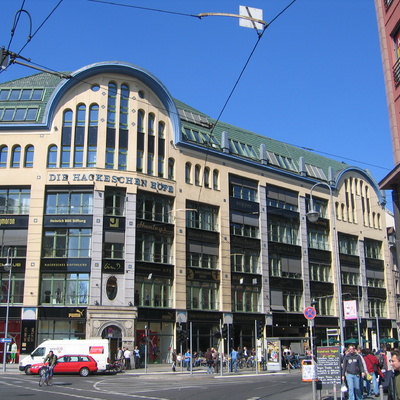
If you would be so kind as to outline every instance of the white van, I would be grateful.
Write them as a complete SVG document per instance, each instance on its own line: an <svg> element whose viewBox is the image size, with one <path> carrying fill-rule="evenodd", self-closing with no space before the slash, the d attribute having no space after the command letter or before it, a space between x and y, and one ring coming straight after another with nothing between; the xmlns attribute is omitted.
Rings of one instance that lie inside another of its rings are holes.
<svg viewBox="0 0 400 400"><path fill-rule="evenodd" d="M105 339L88 339L86 340L48 340L39 345L32 353L21 360L19 364L19 370L29 374L31 365L43 362L50 350L58 357L66 354L70 355L79 354L92 356L97 361L98 371L100 372L108 369L109 355L109 342Z"/></svg>

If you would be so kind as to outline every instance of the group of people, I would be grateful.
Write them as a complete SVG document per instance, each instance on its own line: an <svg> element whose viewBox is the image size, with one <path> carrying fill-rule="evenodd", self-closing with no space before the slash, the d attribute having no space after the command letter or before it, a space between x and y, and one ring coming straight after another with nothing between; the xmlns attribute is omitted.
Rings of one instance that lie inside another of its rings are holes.
<svg viewBox="0 0 400 400"><path fill-rule="evenodd" d="M369 395L380 396L379 389L380 383L388 393L388 400L400 400L400 350L381 349L376 352L374 352L369 349L356 349L355 345L350 345L344 354L342 362L342 378L347 387L349 400L362 400L364 391Z"/></svg>
<svg viewBox="0 0 400 400"><path fill-rule="evenodd" d="M133 368L135 369L139 368L140 364L140 359L141 355L138 346L135 346L135 347L132 353L128 347L123 347L122 349L118 347L116 356L116 360L120 362L124 365L125 369L129 370Z"/></svg>

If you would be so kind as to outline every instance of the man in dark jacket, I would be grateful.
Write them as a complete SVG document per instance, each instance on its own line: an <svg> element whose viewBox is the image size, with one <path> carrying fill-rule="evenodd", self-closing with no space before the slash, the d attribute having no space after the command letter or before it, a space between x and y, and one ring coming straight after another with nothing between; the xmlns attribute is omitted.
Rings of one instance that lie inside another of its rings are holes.
<svg viewBox="0 0 400 400"><path fill-rule="evenodd" d="M363 383L362 379L365 375L365 370L363 361L360 356L355 350L355 346L349 345L348 351L343 360L343 379L346 379L347 383L348 389L349 400L363 400Z"/></svg>
<svg viewBox="0 0 400 400"><path fill-rule="evenodd" d="M392 365L393 370L386 372L384 377L383 388L388 391L388 400L400 400L400 351L396 350L391 352L391 359L389 360L391 367Z"/></svg>
<svg viewBox="0 0 400 400"><path fill-rule="evenodd" d="M57 357L53 352L51 349L43 361L44 365L46 363L48 363L49 369L49 376L53 376L53 370L55 366L57 363Z"/></svg>

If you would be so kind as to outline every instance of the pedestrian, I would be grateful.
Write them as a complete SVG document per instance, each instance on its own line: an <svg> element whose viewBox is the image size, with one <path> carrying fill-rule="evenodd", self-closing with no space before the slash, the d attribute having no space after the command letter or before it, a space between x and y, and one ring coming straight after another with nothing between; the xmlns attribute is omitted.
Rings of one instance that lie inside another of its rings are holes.
<svg viewBox="0 0 400 400"><path fill-rule="evenodd" d="M206 355L205 353L206 364L206 368L207 374L211 374L214 372L212 371L213 365L213 353L212 353L210 348L207 348Z"/></svg>
<svg viewBox="0 0 400 400"><path fill-rule="evenodd" d="M191 363L191 352L189 348L184 355L185 364L187 368L187 371L190 371Z"/></svg>
<svg viewBox="0 0 400 400"><path fill-rule="evenodd" d="M357 353L354 345L350 345L347 353L344 357L343 362L343 375L342 379L347 382L349 400L363 400L363 385L362 378L364 378L366 370L365 369L363 360L361 356Z"/></svg>
<svg viewBox="0 0 400 400"><path fill-rule="evenodd" d="M117 349L116 360L121 362L123 357L123 352L121 348L119 346Z"/></svg>
<svg viewBox="0 0 400 400"><path fill-rule="evenodd" d="M176 370L177 360L177 356L176 349L174 349L171 354L172 367L171 367L173 372L177 371Z"/></svg>
<svg viewBox="0 0 400 400"><path fill-rule="evenodd" d="M13 342L12 346L11 344L11 358L10 363L14 363L16 362L17 346L16 342Z"/></svg>
<svg viewBox="0 0 400 400"><path fill-rule="evenodd" d="M139 368L140 364L140 351L138 347L139 346L135 346L133 353L134 359L134 368L137 369Z"/></svg>
<svg viewBox="0 0 400 400"><path fill-rule="evenodd" d="M370 349L363 349L362 351L366 365L367 371L372 378L371 380L365 379L366 389L367 395L375 394L375 397L379 397L379 386L378 381L379 383L380 372L379 363L377 357L373 355ZM371 391L371 382L373 386Z"/></svg>
<svg viewBox="0 0 400 400"><path fill-rule="evenodd" d="M230 359L231 357L230 364L230 372L234 372L236 373L238 372L237 365L237 354L238 354L236 350L232 347L231 352Z"/></svg>
<svg viewBox="0 0 400 400"><path fill-rule="evenodd" d="M213 360L214 371L217 373L219 373L220 368L220 364L219 353L215 348L212 348Z"/></svg>
<svg viewBox="0 0 400 400"><path fill-rule="evenodd" d="M391 358L389 359L390 367L391 369L384 374L383 388L388 391L388 396L387 400L398 400L400 393L400 350L393 350L391 353Z"/></svg>
<svg viewBox="0 0 400 400"><path fill-rule="evenodd" d="M127 370L130 370L131 368L131 352L127 347L124 352L125 366Z"/></svg>

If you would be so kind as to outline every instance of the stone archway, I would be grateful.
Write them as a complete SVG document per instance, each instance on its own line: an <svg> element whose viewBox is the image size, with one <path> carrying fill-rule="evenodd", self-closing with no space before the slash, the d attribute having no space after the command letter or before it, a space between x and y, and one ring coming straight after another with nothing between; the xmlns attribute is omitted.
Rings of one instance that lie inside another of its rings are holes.
<svg viewBox="0 0 400 400"><path fill-rule="evenodd" d="M101 333L101 337L104 339L108 339L109 341L109 351L111 362L114 362L117 357L118 349L118 348L122 348L122 343L123 333L120 327L115 325L111 323L103 329Z"/></svg>

